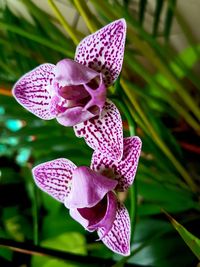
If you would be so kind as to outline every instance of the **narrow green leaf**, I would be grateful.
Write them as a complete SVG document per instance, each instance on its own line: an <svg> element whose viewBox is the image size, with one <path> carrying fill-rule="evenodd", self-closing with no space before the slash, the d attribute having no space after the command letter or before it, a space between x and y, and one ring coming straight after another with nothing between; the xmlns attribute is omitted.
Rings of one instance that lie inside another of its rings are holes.
<svg viewBox="0 0 200 267"><path fill-rule="evenodd" d="M140 0L139 7L139 21L141 24L142 25L144 21L146 8L147 4L147 0Z"/></svg>
<svg viewBox="0 0 200 267"><path fill-rule="evenodd" d="M153 36L156 36L158 31L159 24L161 13L163 7L164 1L162 0L156 0L156 6L154 14L153 30Z"/></svg>
<svg viewBox="0 0 200 267"><path fill-rule="evenodd" d="M167 213L164 211L165 215L166 214L173 226L178 232L182 238L191 250L200 261L200 239L199 239L188 231L188 230L179 223L172 217Z"/></svg>
<svg viewBox="0 0 200 267"><path fill-rule="evenodd" d="M171 28L174 15L174 11L176 4L176 0L169 0L168 7L165 20L164 33L165 40L168 41L170 33Z"/></svg>

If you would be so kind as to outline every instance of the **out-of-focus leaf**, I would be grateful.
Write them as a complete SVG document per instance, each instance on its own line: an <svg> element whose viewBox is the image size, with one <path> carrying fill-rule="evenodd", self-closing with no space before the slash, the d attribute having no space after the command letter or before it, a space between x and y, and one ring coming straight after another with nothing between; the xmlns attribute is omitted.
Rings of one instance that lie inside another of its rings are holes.
<svg viewBox="0 0 200 267"><path fill-rule="evenodd" d="M147 3L149 1L145 0L140 0L139 3L139 21L142 25L143 23L145 18L145 14Z"/></svg>
<svg viewBox="0 0 200 267"><path fill-rule="evenodd" d="M153 29L153 36L156 36L157 35L160 19L161 13L164 2L163 0L156 0L156 6L154 14L154 18Z"/></svg>
<svg viewBox="0 0 200 267"><path fill-rule="evenodd" d="M182 212L187 210L192 209L197 207L197 203L192 199L192 194L189 192L176 187L171 185L167 185L160 182L156 182L152 180L142 176L138 176L138 192L141 197L141 202L138 207L138 214L143 215L147 215L161 213L162 208L168 211L173 212Z"/></svg>
<svg viewBox="0 0 200 267"><path fill-rule="evenodd" d="M2 247L0 249L0 257L4 257L3 258L11 261L13 253L12 251ZM3 229L2 230L0 226L0 237L7 238L8 238L8 236ZM1 263L1 258L0 261Z"/></svg>
<svg viewBox="0 0 200 267"><path fill-rule="evenodd" d="M178 78L180 79L186 76L188 71L189 70L196 64L199 59L198 54L194 52L194 47L188 47L175 58L170 64L170 66L175 73ZM165 76L159 73L155 76L156 79L162 86L171 91L175 90L174 89L173 85L168 80ZM177 62L180 61L184 64L186 68L182 68L175 62ZM200 50L200 45L195 46L195 47L199 52Z"/></svg>
<svg viewBox="0 0 200 267"><path fill-rule="evenodd" d="M71 252L76 254L86 255L87 253L86 248L86 244L84 236L79 233L75 232L69 232L58 236L54 238L48 239L41 242L41 245L45 247L50 248L56 249L62 251ZM72 267L77 266L77 265L57 260L48 258L47 257L33 256L32 259L31 263L31 267L39 267L37 266L44 267L50 267L57 266L68 267ZM58 227L58 225L55 226Z"/></svg>
<svg viewBox="0 0 200 267"><path fill-rule="evenodd" d="M195 236L189 232L186 228L179 223L172 217L167 213L166 214L170 220L171 223L176 230L177 230L179 234L187 245L196 256L200 261L200 239Z"/></svg>
<svg viewBox="0 0 200 267"><path fill-rule="evenodd" d="M136 254L133 253L133 257L127 262L143 265L142 266L165 267L173 267L182 266L180 267L196 266L197 262L186 246L181 244L181 240L172 234L168 233L157 238L152 238L152 241L149 240L149 243L141 250ZM133 251L137 249L142 243L135 243L135 246L133 247ZM148 225L145 226L148 227Z"/></svg>
<svg viewBox="0 0 200 267"><path fill-rule="evenodd" d="M79 233L83 233L84 235L85 231L84 228L70 217L69 212L63 205L62 209L60 206L59 212L51 213L43 218L42 233L41 239L53 238L64 233L67 233L76 230L78 234Z"/></svg>
<svg viewBox="0 0 200 267"><path fill-rule="evenodd" d="M174 11L176 6L176 0L169 0L168 3L168 8L166 14L165 20L164 31L164 36L166 40L168 40L170 35L170 32L171 28L174 15Z"/></svg>

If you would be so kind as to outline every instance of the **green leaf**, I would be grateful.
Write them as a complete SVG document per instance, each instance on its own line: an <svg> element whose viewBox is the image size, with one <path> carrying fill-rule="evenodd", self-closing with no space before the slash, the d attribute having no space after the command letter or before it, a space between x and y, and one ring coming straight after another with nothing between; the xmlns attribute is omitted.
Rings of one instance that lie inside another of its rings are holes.
<svg viewBox="0 0 200 267"><path fill-rule="evenodd" d="M138 215L149 215L161 213L161 208L165 209L171 212L182 212L191 209L196 208L198 203L195 202L192 198L192 194L189 192L176 187L174 185L170 185L166 183L167 178L166 176L165 181L161 182L157 182L152 180L153 179L148 178L148 174L141 175L141 173L138 173L137 186L138 184L138 193L141 198L141 202L138 206Z"/></svg>
<svg viewBox="0 0 200 267"><path fill-rule="evenodd" d="M170 66L174 72L176 74L177 78L181 79L186 76L189 70L190 69L196 64L199 59L200 58L196 55L198 54L194 52L194 47L196 47L197 50L200 51L200 45L196 45L198 46L192 46L187 48L177 56L176 57L172 62L171 60ZM171 91L175 90L174 89L170 82L165 76L160 73L157 73L155 77L156 79L162 86ZM182 66L182 67L176 62L182 62L182 64L184 67Z"/></svg>
<svg viewBox="0 0 200 267"><path fill-rule="evenodd" d="M154 14L154 18L153 29L153 36L156 36L157 35L160 19L161 13L164 2L163 0L156 0L156 6Z"/></svg>
<svg viewBox="0 0 200 267"><path fill-rule="evenodd" d="M173 226L178 232L187 245L199 260L200 260L200 239L199 239L188 231L188 230L179 223L172 217L167 213L165 212L170 221Z"/></svg>
<svg viewBox="0 0 200 267"><path fill-rule="evenodd" d="M164 33L165 39L168 40L170 35L170 32L171 28L174 15L174 11L176 4L176 0L169 0L168 3L168 7L166 16L165 20Z"/></svg>
<svg viewBox="0 0 200 267"><path fill-rule="evenodd" d="M41 245L44 247L56 249L60 251L72 252L73 253L77 254L86 255L87 251L86 250L86 242L84 237L82 234L75 232L69 232L58 236L54 238L48 239L41 242ZM77 265L62 261L56 259L52 259L47 257L35 256L33 256L32 259L31 263L31 267L36 267L40 266L41 267L51 267L55 266L64 267L73 267L77 266ZM58 227L57 224L56 227Z"/></svg>
<svg viewBox="0 0 200 267"><path fill-rule="evenodd" d="M139 3L139 21L142 25L143 24L145 17L145 13L147 4L147 0L140 0Z"/></svg>

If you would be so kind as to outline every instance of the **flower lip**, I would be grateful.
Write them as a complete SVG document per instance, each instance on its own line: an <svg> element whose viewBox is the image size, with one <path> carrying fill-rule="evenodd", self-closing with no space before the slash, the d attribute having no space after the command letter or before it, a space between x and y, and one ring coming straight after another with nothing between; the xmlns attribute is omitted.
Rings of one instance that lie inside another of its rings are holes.
<svg viewBox="0 0 200 267"><path fill-rule="evenodd" d="M78 167L73 171L72 184L71 191L67 198L66 198L64 203L66 207L70 209L73 208L89 208L93 207L102 200L107 193L112 190L116 187L118 182L115 180L110 179L98 173L97 173L89 168L84 166L80 167Z"/></svg>
<svg viewBox="0 0 200 267"><path fill-rule="evenodd" d="M97 230L99 227L104 228L104 235L99 239L102 239L110 230L112 228L113 222L116 216L117 204L117 200L115 195L114 192L111 191L107 193L106 199L107 201L106 210L104 214L104 215L100 221L95 224L92 225L91 222L88 226L88 230Z"/></svg>
<svg viewBox="0 0 200 267"><path fill-rule="evenodd" d="M65 126L73 126L80 123L90 119L100 114L102 110L106 100L106 88L103 81L102 74L87 67L77 62L68 59L64 59L57 63L55 67L55 77L53 83L54 90L53 94L58 98L57 113L57 119L59 123Z"/></svg>
<svg viewBox="0 0 200 267"><path fill-rule="evenodd" d="M117 200L115 194L111 191L109 191L105 197L98 203L93 207L89 208L70 209L70 215L78 222L84 226L87 230L92 232L93 231L98 230L99 227L104 228L104 235L99 239L101 239L109 232L112 227L114 220L116 216L117 206Z"/></svg>

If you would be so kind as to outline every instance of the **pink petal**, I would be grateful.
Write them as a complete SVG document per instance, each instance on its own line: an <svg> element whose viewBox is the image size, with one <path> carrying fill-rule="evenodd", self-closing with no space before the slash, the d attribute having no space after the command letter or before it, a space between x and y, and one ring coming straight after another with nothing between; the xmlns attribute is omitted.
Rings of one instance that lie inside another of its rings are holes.
<svg viewBox="0 0 200 267"><path fill-rule="evenodd" d="M112 228L113 222L116 216L117 203L116 196L112 191L111 191L107 193L107 194L102 201L101 201L96 205L94 207L88 208L74 209L70 209L70 213L71 217L82 225L86 230L91 231L91 232L96 230L100 227L103 227L105 231L104 230L104 235L106 235L110 230Z"/></svg>
<svg viewBox="0 0 200 267"><path fill-rule="evenodd" d="M83 110L83 108L81 107L73 107L68 109L64 112L59 114L56 118L59 123L64 126L73 126L80 123L81 122L89 119L93 117L95 115L87 110Z"/></svg>
<svg viewBox="0 0 200 267"><path fill-rule="evenodd" d="M95 223L91 221L90 222L89 226L88 224L88 229L91 230L100 228L104 228L104 236L100 237L103 238L111 229L116 216L117 204L117 199L115 194L111 191L107 193L107 198L106 209L104 215L105 216L102 216L100 220ZM99 210L98 213L100 210L99 208Z"/></svg>
<svg viewBox="0 0 200 267"><path fill-rule="evenodd" d="M103 228L99 228L98 230L98 234L100 238L106 246L114 252L120 254L124 256L126 256L130 255L130 220L129 215L127 210L122 204L118 203L118 209L117 207L116 217L113 223L113 225L110 231L105 235L105 229Z"/></svg>
<svg viewBox="0 0 200 267"><path fill-rule="evenodd" d="M121 191L123 191L127 189L133 182L137 169L142 144L140 138L136 136L132 137L124 138L124 150L122 159L118 162L114 161L106 156L106 154L103 154L96 150L93 154L91 162L91 169L92 169L108 177L116 179L118 182L118 186L117 184L116 190Z"/></svg>
<svg viewBox="0 0 200 267"><path fill-rule="evenodd" d="M82 166L83 167L77 167L73 172L73 176L72 180L71 191L68 197L66 198L64 203L66 207L70 209L77 208L84 208L88 207L89 208L94 206L103 199L106 194L117 186L117 181L108 178L102 175L91 170L90 168Z"/></svg>
<svg viewBox="0 0 200 267"><path fill-rule="evenodd" d="M84 137L87 144L92 148L96 150L110 158L114 160L119 160L122 158L123 150L123 133L122 122L120 114L117 108L111 101L107 99L101 115L96 118L93 118L83 123L77 124L79 125L74 126L74 130L77 137Z"/></svg>
<svg viewBox="0 0 200 267"><path fill-rule="evenodd" d="M83 218L76 208L72 209L70 209L69 212L70 216L76 221L82 225L83 227L89 231L91 231L87 229L88 223L89 223L87 219ZM92 233L94 230L91 230Z"/></svg>
<svg viewBox="0 0 200 267"><path fill-rule="evenodd" d="M72 174L76 167L76 165L74 164L69 160L62 158L54 160L44 163L43 163L34 167L32 171L35 182L39 188L57 200L63 203L65 198L69 193L71 189L71 184Z"/></svg>
<svg viewBox="0 0 200 267"><path fill-rule="evenodd" d="M77 62L73 60L67 59L63 59L56 64L55 69L55 81L57 81L58 82L60 86L77 85L85 84L87 83L96 77L99 76L99 73L92 69Z"/></svg>
<svg viewBox="0 0 200 267"><path fill-rule="evenodd" d="M14 86L12 92L17 101L25 108L29 111L37 116L42 119L49 120L55 118L55 114L50 111L50 105L51 97L49 92L49 88L51 84L51 82L54 77L54 65L47 63L41 65L37 67L20 78Z"/></svg>
<svg viewBox="0 0 200 267"><path fill-rule="evenodd" d="M126 33L126 23L124 19L119 19L109 24L102 28L98 31L93 34L88 36L81 41L76 50L75 59L76 61L93 69L106 75L104 81L106 86L112 85L119 75L121 71L123 61Z"/></svg>

